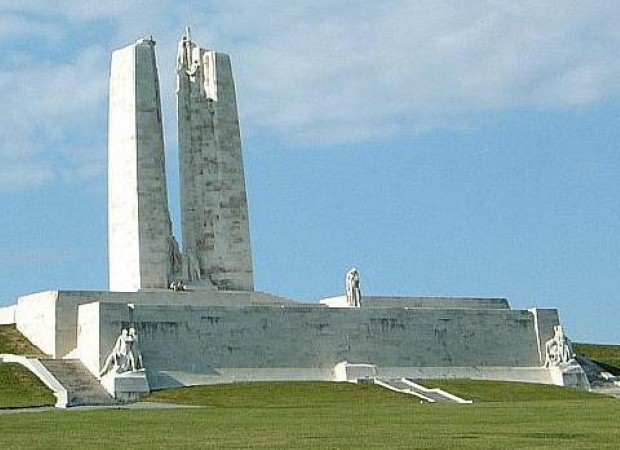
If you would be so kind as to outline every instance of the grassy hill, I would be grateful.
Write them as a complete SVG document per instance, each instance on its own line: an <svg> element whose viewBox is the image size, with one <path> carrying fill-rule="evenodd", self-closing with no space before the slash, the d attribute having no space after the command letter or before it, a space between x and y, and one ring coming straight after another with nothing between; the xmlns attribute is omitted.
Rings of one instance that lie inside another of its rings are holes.
<svg viewBox="0 0 620 450"><path fill-rule="evenodd" d="M620 345L598 345L592 344L574 343L573 348L574 352L580 355L582 355L598 363L612 374L620 376Z"/></svg>
<svg viewBox="0 0 620 450"><path fill-rule="evenodd" d="M35 376L27 369L19 364L13 363L0 363L0 408L9 408L43 406L54 406L55 398L50 390ZM24 355L41 356L42 352L30 342L16 329L15 325L0 325L0 354L5 353Z"/></svg>
<svg viewBox="0 0 620 450"><path fill-rule="evenodd" d="M23 355L41 356L44 354L18 331L15 325L0 325L0 354L5 353Z"/></svg>
<svg viewBox="0 0 620 450"><path fill-rule="evenodd" d="M27 369L20 364L10 363L0 364L0 408L16 408L21 407L52 406L56 403L56 399L50 390L34 375Z"/></svg>

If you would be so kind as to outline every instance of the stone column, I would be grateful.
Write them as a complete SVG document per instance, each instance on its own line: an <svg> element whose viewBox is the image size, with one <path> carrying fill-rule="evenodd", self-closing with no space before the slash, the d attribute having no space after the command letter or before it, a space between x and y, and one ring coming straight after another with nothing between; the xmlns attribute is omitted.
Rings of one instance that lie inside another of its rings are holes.
<svg viewBox="0 0 620 450"><path fill-rule="evenodd" d="M134 291L152 288L167 288L172 271L171 262L172 231L167 198L163 133L159 84L155 55L155 42L151 39L143 39L134 44L113 52L110 83L108 189L109 245L109 282L111 291Z"/></svg>
<svg viewBox="0 0 620 450"><path fill-rule="evenodd" d="M247 199L246 194L235 89L229 56L198 47L188 36L183 38L179 45L178 62L178 126L181 181L181 201L183 244L183 252L188 262L195 261L199 268L190 269L190 283L211 282L219 289L250 291L254 289Z"/></svg>

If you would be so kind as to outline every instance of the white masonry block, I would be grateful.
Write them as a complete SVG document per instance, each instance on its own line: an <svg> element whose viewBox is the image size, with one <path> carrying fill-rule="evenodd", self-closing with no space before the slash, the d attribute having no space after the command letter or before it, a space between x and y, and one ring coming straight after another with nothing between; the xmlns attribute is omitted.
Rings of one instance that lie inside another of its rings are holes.
<svg viewBox="0 0 620 450"><path fill-rule="evenodd" d="M190 282L205 280L224 290L239 290L250 291L254 290L248 211L235 89L229 56L199 47L188 37L184 37L179 46L178 63L178 129L181 178L181 199L183 242L183 252L189 264L189 274Z"/></svg>
<svg viewBox="0 0 620 450"><path fill-rule="evenodd" d="M171 277L171 252L172 240L171 223L168 209L159 85L153 40L144 39L113 53L110 83L109 138L109 278L111 291L135 291L146 288L167 288Z"/></svg>

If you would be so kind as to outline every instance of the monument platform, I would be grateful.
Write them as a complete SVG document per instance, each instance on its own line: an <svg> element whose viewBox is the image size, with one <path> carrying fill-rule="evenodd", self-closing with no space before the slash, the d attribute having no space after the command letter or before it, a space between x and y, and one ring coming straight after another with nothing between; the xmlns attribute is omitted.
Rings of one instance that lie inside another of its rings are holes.
<svg viewBox="0 0 620 450"><path fill-rule="evenodd" d="M515 381L552 382L547 370L541 368L544 362L544 344L560 321L556 310L511 310L506 299L434 298L422 297L366 297L360 308L339 308L320 303L302 303L265 293L224 291L173 292L169 289L128 293L69 291L48 291L19 298L15 316L18 329L43 351L55 357L77 357L94 375L98 374L121 329L132 327L136 329L147 370L146 375L152 389L186 385L259 380L335 380L334 367L344 361L377 366L380 376L417 378L442 377L452 378L509 379Z"/></svg>

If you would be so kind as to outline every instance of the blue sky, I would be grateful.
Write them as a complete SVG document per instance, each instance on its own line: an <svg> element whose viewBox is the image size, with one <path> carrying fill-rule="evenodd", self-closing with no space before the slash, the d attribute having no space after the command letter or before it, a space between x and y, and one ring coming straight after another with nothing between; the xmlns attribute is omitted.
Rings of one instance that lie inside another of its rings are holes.
<svg viewBox="0 0 620 450"><path fill-rule="evenodd" d="M237 85L249 200L256 286L260 290L308 302L343 292L345 271L354 264L359 269L366 295L476 296L508 297L513 308L557 307L571 337L579 341L620 344L620 236L620 150L620 10L616 1L393 1L389 2L248 0L244 1L1 1L0 6L0 159L0 236L0 305L13 303L18 295L49 289L107 289L107 212L106 185L108 72L111 51L148 34L156 38L162 90L169 189L175 230L179 229L174 92L174 66L177 40L189 23L194 38L203 45L232 55Z"/></svg>

